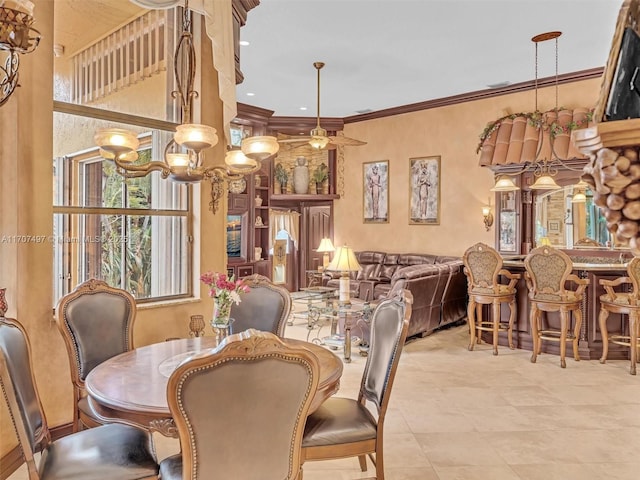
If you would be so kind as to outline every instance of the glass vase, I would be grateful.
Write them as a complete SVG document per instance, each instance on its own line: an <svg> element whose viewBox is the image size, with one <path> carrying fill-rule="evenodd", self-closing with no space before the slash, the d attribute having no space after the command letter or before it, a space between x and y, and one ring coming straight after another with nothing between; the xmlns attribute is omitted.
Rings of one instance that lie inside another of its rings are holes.
<svg viewBox="0 0 640 480"><path fill-rule="evenodd" d="M230 318L231 302L220 302L214 299L213 317L211 321L211 325L218 344L230 334L230 326L233 320Z"/></svg>

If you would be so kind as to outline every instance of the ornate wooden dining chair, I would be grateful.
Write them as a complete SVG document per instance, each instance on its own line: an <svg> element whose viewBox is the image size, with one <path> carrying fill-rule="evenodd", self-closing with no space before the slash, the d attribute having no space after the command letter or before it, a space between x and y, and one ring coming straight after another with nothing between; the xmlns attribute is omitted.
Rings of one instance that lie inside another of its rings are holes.
<svg viewBox="0 0 640 480"><path fill-rule="evenodd" d="M104 425L68 435L53 442L39 396L32 367L30 343L23 326L14 319L0 318L0 383L27 467L29 480L54 480L71 479L94 480L122 480L158 478L158 468L151 436L147 432L128 425L118 424ZM36 464L34 453L41 451L40 461Z"/></svg>
<svg viewBox="0 0 640 480"><path fill-rule="evenodd" d="M188 479L212 479L277 480L302 478L301 445L305 422L319 381L319 366L317 357L306 348L287 346L273 333L251 329L229 336L218 349L196 354L179 365L169 378L167 389L168 403L178 431L182 453L163 460L160 466L161 478L165 480Z"/></svg>
<svg viewBox="0 0 640 480"><path fill-rule="evenodd" d="M358 456L361 470L367 471L366 457L369 456L376 468L376 480L384 480L383 443L383 433L384 421L399 360L407 334L412 302L412 294L405 289L400 297L390 298L379 303L371 318L369 351L362 378L358 400L348 398L334 397L329 398L314 412L307 419L303 441L303 461L335 459ZM368 408L369 402L376 415Z"/></svg>
<svg viewBox="0 0 640 480"><path fill-rule="evenodd" d="M589 283L589 279L583 279L572 273L573 263L568 255L561 251L549 246L542 246L532 250L525 259L525 277L529 291L529 300L531 304L530 321L533 344L532 363L536 363L537 355L541 353L542 340L559 342L561 367L565 368L566 343L571 341L573 348L573 356L576 361L580 360L578 349L579 336L582 320L582 313L580 309L585 288ZM546 325L543 321L542 312L560 312L560 325L555 327L547 320ZM573 332L569 332L570 315L572 311L575 319ZM575 289L568 288L569 281L576 285Z"/></svg>
<svg viewBox="0 0 640 480"><path fill-rule="evenodd" d="M482 331L492 332L493 354L498 355L498 347L499 331L506 331L510 350L514 349L512 332L516 313L516 283L522 277L502 268L503 262L501 255L494 248L482 243L477 243L466 250L463 256L464 272L467 277L469 302L467 315L469 324L470 336L469 350L473 350L476 341L480 344ZM508 324L501 322L501 303L508 304L510 311ZM491 305L491 320L483 319L482 305ZM499 283L501 275L509 280L508 284Z"/></svg>
<svg viewBox="0 0 640 480"><path fill-rule="evenodd" d="M96 416L86 398L85 381L86 377L95 366L116 355L133 349L133 328L136 312L136 304L132 295L123 290L111 287L101 280L91 279L77 286L74 291L61 298L56 308L56 321L67 348L72 382L74 387L74 431L80 430L83 426L92 427L104 423Z"/></svg>
<svg viewBox="0 0 640 480"><path fill-rule="evenodd" d="M292 309L292 303L290 295L287 289L281 286L273 284L267 277L257 274L244 278L245 283L250 287L250 291L242 295L242 301L238 304L233 304L231 310L231 316L234 320L231 326L231 333L238 333L250 328L270 332L283 338L286 322Z"/></svg>
<svg viewBox="0 0 640 480"><path fill-rule="evenodd" d="M600 296L601 309L599 316L599 323L603 348L600 363L605 363L607 359L609 342L630 348L630 374L636 375L637 352L640 347L640 257L634 257L627 266L627 276L611 281L602 279L598 282L605 288L606 293ZM614 313L626 315L628 319L628 333L609 335L607 321L610 313ZM631 285L630 291L622 292L613 289L625 285Z"/></svg>

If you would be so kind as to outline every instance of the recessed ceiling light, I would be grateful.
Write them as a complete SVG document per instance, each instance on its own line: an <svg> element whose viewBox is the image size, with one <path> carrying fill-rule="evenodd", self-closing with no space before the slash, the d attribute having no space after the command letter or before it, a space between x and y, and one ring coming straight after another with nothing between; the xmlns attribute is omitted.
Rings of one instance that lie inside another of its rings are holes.
<svg viewBox="0 0 640 480"><path fill-rule="evenodd" d="M299 108L301 109L299 110L306 111L307 109L307 107L303 106Z"/></svg>
<svg viewBox="0 0 640 480"><path fill-rule="evenodd" d="M501 82L493 84L488 84L487 87L493 89L505 87L509 85L510 85L511 82L509 81L504 81L502 82Z"/></svg>
<svg viewBox="0 0 640 480"><path fill-rule="evenodd" d="M245 95L250 96L255 96L255 93L249 92Z"/></svg>
<svg viewBox="0 0 640 480"><path fill-rule="evenodd" d="M250 44L250 42L249 41L241 40L240 42L239 40L239 45L242 46L249 46Z"/></svg>
<svg viewBox="0 0 640 480"><path fill-rule="evenodd" d="M356 113L361 114L369 113L372 112L372 109L368 108L360 110L356 110Z"/></svg>

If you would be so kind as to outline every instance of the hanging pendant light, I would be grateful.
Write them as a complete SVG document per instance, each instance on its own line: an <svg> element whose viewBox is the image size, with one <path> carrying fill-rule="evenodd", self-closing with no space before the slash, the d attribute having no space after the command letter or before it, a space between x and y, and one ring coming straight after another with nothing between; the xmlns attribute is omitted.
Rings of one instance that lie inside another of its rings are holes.
<svg viewBox="0 0 640 480"><path fill-rule="evenodd" d="M503 175L499 176L494 186L489 190L496 192L503 192L514 191L521 190L518 186L514 184L513 180L507 176Z"/></svg>
<svg viewBox="0 0 640 480"><path fill-rule="evenodd" d="M538 177L534 183L530 187L531 190L555 190L561 188L555 181L551 175L547 173L542 175Z"/></svg>

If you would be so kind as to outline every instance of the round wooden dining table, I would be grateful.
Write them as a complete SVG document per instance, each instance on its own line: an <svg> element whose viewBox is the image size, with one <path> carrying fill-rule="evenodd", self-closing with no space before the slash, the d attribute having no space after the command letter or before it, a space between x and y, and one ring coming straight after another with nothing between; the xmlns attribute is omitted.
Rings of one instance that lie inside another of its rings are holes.
<svg viewBox="0 0 640 480"><path fill-rule="evenodd" d="M86 377L85 386L88 393L88 401L98 419L105 423L116 422L129 424L151 431L156 431L166 436L177 437L177 432L167 402L167 385L169 377L178 364L190 356L201 351L217 347L216 339L212 337L195 338L174 340L140 347L113 357L95 367ZM310 412L316 410L325 400L338 391L344 363L334 354L322 346L300 340L284 338L283 342L293 347L304 346L315 354L319 361L320 373L318 388L314 396Z"/></svg>

